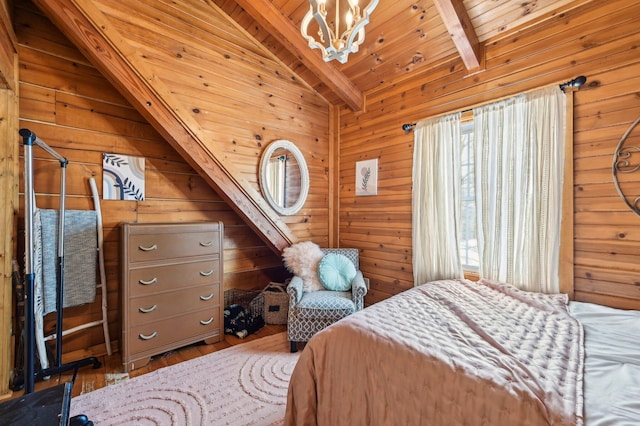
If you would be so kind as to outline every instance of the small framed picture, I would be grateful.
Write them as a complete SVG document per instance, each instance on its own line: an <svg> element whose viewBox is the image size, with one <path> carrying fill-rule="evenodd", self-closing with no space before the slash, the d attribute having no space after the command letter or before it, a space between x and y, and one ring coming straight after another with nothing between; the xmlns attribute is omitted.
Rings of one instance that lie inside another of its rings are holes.
<svg viewBox="0 0 640 426"><path fill-rule="evenodd" d="M141 201L145 199L145 158L132 156L108 153L103 153L103 199L108 200L136 200Z"/></svg>
<svg viewBox="0 0 640 426"><path fill-rule="evenodd" d="M362 196L377 195L378 158L375 159L356 162L356 175L355 179L356 188L355 192L356 196Z"/></svg>

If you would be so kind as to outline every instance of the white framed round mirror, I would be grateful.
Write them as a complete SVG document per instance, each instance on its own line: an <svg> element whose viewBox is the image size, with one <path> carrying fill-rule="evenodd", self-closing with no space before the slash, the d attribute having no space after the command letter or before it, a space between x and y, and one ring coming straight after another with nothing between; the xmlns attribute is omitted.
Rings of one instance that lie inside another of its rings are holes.
<svg viewBox="0 0 640 426"><path fill-rule="evenodd" d="M306 162L302 153L293 143L287 140L276 140L267 146L261 157L260 166L260 187L265 199L275 211L282 215L292 215L298 212L306 201L309 188L309 174Z"/></svg>

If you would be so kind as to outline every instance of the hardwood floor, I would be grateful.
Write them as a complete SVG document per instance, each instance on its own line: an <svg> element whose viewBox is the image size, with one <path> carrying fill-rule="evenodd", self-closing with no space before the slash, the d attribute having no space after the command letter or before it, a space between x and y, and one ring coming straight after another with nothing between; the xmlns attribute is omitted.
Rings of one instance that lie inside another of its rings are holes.
<svg viewBox="0 0 640 426"><path fill-rule="evenodd" d="M145 366L129 372L128 377L133 378L167 366L172 365L233 346L278 333L286 331L286 325L266 325L256 333L241 339L227 334L222 342L210 344L200 343L188 346L153 357L150 363ZM107 386L107 382L112 383L127 377L123 369L121 353L116 352L109 356L97 357L102 365L96 369L89 366L79 369L73 388L72 397ZM58 385L72 380L73 372L69 371L52 377L48 380L42 380L35 383L35 391ZM65 354L63 361L67 362L89 356L87 353L75 353ZM24 391L15 391L10 398L15 398L22 395Z"/></svg>

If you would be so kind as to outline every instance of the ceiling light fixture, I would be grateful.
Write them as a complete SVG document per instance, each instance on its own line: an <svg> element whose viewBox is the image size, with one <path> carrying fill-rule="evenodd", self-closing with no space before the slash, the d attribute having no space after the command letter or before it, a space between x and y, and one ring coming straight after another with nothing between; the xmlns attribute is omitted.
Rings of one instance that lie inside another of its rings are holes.
<svg viewBox="0 0 640 426"><path fill-rule="evenodd" d="M335 19L327 21L327 3L332 3L332 0L309 0L310 8L301 23L301 33L307 40L311 48L317 48L321 50L325 62L335 59L344 64L349 54L357 52L365 37L364 27L369 21L369 17L377 5L379 0L370 0L366 7L360 8L357 0L334 0L330 11L335 12ZM316 25L312 25L312 20L317 24L317 31L318 41L308 33L315 30ZM348 9L341 22L340 8L341 4Z"/></svg>

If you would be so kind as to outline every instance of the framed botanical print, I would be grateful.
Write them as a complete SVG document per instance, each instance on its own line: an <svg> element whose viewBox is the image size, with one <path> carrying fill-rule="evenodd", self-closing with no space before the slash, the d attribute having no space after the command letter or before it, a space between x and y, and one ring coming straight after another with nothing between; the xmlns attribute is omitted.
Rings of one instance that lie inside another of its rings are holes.
<svg viewBox="0 0 640 426"><path fill-rule="evenodd" d="M145 196L145 161L144 157L139 157L107 153L103 153L103 199L108 200L144 200Z"/></svg>
<svg viewBox="0 0 640 426"><path fill-rule="evenodd" d="M355 192L356 196L360 196L377 195L378 158L375 159L356 162L356 188Z"/></svg>

